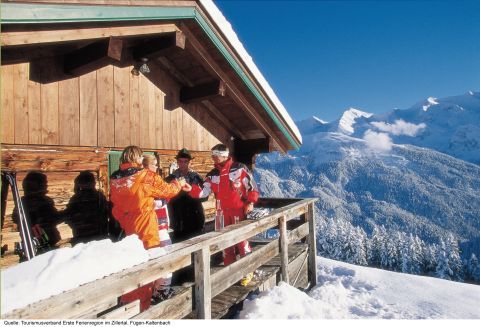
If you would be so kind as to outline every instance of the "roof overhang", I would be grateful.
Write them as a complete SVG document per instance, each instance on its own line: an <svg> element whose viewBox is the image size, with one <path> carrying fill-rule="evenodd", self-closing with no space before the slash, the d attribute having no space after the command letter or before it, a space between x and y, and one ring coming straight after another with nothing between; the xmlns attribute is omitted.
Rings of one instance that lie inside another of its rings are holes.
<svg viewBox="0 0 480 327"><path fill-rule="evenodd" d="M269 85L237 38L233 30L229 30L224 18L211 0L201 0L194 3L187 1L185 6L162 5L156 6L124 6L47 4L1 3L2 24L43 24L76 23L111 22L168 21L195 21L217 50L256 100L269 118L272 125L281 133L274 139L283 151L299 148L302 142L301 136L297 127ZM2 46L9 46L8 41L2 37Z"/></svg>

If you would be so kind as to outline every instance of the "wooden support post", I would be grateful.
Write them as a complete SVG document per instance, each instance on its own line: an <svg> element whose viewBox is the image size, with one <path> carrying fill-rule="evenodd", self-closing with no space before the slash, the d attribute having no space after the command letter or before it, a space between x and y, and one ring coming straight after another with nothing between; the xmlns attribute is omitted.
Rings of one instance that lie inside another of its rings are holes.
<svg viewBox="0 0 480 327"><path fill-rule="evenodd" d="M280 240L281 262L281 271L282 281L289 283L288 266L288 239L286 221L286 216L281 216L279 219Z"/></svg>
<svg viewBox="0 0 480 327"><path fill-rule="evenodd" d="M195 307L197 314L197 318L204 319L211 319L211 291L210 268L210 254L209 247L205 247L200 250L194 253L195 284Z"/></svg>
<svg viewBox="0 0 480 327"><path fill-rule="evenodd" d="M311 287L316 286L317 282L316 256L316 232L315 228L314 207L314 203L308 204L308 209L306 213L306 218L308 222L309 226L309 234L307 240L309 246L308 261L308 276L310 283Z"/></svg>

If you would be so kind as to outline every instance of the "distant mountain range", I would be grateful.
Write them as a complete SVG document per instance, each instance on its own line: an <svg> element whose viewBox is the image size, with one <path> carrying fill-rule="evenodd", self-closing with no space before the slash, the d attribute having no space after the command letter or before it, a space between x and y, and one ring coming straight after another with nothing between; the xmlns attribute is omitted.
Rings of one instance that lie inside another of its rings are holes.
<svg viewBox="0 0 480 327"><path fill-rule="evenodd" d="M381 115L375 115L350 108L336 121L326 122L314 117L297 123L305 142L300 150L290 152L284 156L274 153L259 156L256 161L255 175L263 196L288 197L318 197L317 214L327 218L342 219L362 228L369 234L375 225L382 225L392 232L398 230L420 236L427 243L438 243L449 231L460 240L464 258L472 253L480 254L480 155L480 92L469 92L464 95L439 99L429 98L405 110L397 110Z"/></svg>

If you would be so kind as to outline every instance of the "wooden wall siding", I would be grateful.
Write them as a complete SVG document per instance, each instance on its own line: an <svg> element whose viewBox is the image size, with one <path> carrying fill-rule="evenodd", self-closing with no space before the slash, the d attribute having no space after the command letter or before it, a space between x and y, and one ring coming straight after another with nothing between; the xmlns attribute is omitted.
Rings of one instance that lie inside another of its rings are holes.
<svg viewBox="0 0 480 327"><path fill-rule="evenodd" d="M114 67L114 99L115 115L114 119L115 123L115 132L114 145L118 147L124 147L130 145L130 113L129 84L130 80L129 75L131 75L128 67L122 68Z"/></svg>
<svg viewBox="0 0 480 327"><path fill-rule="evenodd" d="M59 90L58 83L51 83L47 84L42 84L41 87L41 136L42 144L55 145L59 145L59 126L58 103L58 92Z"/></svg>
<svg viewBox="0 0 480 327"><path fill-rule="evenodd" d="M109 146L115 138L115 118L113 72L113 66L107 66L97 71L97 94L98 116L98 146ZM131 115L132 111L138 113L138 81L135 88L135 83L131 83L130 96L132 100L132 105L130 115L130 129L132 130L132 122L138 127L138 118L136 119ZM132 138L132 144L138 144L138 132L137 134L137 138ZM131 136L136 135L132 131Z"/></svg>
<svg viewBox="0 0 480 327"><path fill-rule="evenodd" d="M140 144L140 106L139 83L139 78L132 77L130 80L130 138L131 144Z"/></svg>
<svg viewBox="0 0 480 327"><path fill-rule="evenodd" d="M97 120L98 122L97 113L98 109L97 102L97 73L95 71L79 77L80 89L80 145L93 146L97 145Z"/></svg>
<svg viewBox="0 0 480 327"><path fill-rule="evenodd" d="M28 143L28 126L29 122L28 117L28 88L27 84L28 78L28 64L20 64L14 66L13 72L14 112L15 139L15 143Z"/></svg>
<svg viewBox="0 0 480 327"><path fill-rule="evenodd" d="M1 66L2 94L2 142L12 144L29 144L46 145L123 147L134 144L151 149L168 149L177 150L183 147L196 151L208 151L216 144L222 142L230 144L230 134L220 122L216 120L202 104L196 103L180 106L177 99L180 86L159 68L152 64L152 76L132 76L130 67L121 68L109 66L79 77L47 84L41 84L29 80L29 63Z"/></svg>
<svg viewBox="0 0 480 327"><path fill-rule="evenodd" d="M13 80L14 82L13 73L13 66L1 66L1 100L2 106L1 110L2 116L1 114L2 140L3 142L14 143L14 98L13 93L14 87Z"/></svg>
<svg viewBox="0 0 480 327"><path fill-rule="evenodd" d="M81 135L80 127L82 126L81 113L80 85L78 79L74 78L75 79L70 79L59 82L59 120L61 123L59 126L59 140L60 144L69 145L80 145Z"/></svg>
<svg viewBox="0 0 480 327"><path fill-rule="evenodd" d="M31 144L41 144L41 106L41 87L40 83L28 80L28 122L29 120L28 143ZM78 135L78 129L77 132Z"/></svg>

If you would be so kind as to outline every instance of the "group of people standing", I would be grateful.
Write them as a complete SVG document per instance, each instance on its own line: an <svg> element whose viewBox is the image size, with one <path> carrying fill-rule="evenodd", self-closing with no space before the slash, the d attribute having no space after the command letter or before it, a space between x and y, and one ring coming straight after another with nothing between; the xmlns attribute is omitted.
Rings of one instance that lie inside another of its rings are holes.
<svg viewBox="0 0 480 327"><path fill-rule="evenodd" d="M192 157L187 149L180 150L176 157L178 168L164 180L158 173L158 162L154 156L146 156L138 146L128 146L122 153L120 160L120 168L110 176L110 199L113 205L112 214L127 235L137 234L146 249L172 244L168 232L168 211L173 221L173 241L178 242L203 233L205 220L201 201L213 193L223 212L225 226L234 224L236 220L244 220L249 212L253 210L253 205L258 199L258 191L250 171L244 164L233 161L228 148L223 143L212 147L212 159L215 167L202 179L199 174L189 168ZM156 303L171 296L170 281L171 275L159 279L151 285L135 291L122 297L124 303L138 299L141 292L141 307L149 307L151 295L151 303ZM226 266L236 260L236 255L244 256L251 251L248 241L244 241L223 251L223 262ZM251 279L253 274L249 274L242 283L247 284Z"/></svg>

